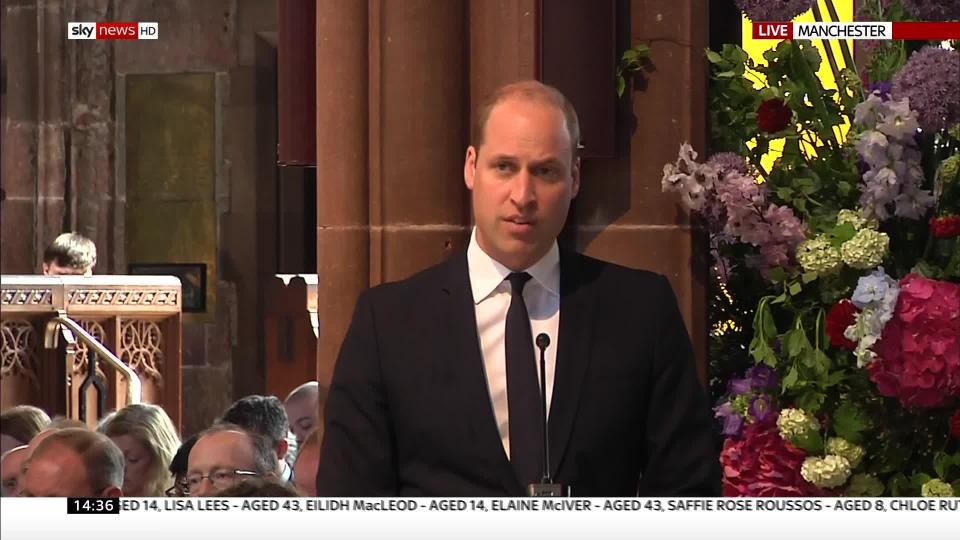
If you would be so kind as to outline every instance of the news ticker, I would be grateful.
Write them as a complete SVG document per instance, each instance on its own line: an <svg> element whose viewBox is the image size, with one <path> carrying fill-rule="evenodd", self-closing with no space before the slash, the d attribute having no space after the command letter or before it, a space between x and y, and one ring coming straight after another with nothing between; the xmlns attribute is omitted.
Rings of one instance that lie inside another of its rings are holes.
<svg viewBox="0 0 960 540"><path fill-rule="evenodd" d="M159 39L159 26L157 22L68 22L67 29L67 38L71 40L77 39L82 40L140 40L147 39L154 40Z"/></svg>
<svg viewBox="0 0 960 540"><path fill-rule="evenodd" d="M67 539L128 540L216 537L263 539L291 533L328 538L412 538L420 539L479 538L570 539L599 538L709 538L713 540L731 540L851 537L875 540L913 538L923 536L954 538L960 512L960 499L903 499L815 498L800 499L610 498L503 499L489 498L382 498L341 499L291 498L252 499L234 498L139 498L105 499L5 498L0 505L0 536L5 540Z"/></svg>
<svg viewBox="0 0 960 540"><path fill-rule="evenodd" d="M757 39L774 39L778 40L797 39L858 40L920 40L943 41L960 39L960 22L782 22L752 22L752 38Z"/></svg>

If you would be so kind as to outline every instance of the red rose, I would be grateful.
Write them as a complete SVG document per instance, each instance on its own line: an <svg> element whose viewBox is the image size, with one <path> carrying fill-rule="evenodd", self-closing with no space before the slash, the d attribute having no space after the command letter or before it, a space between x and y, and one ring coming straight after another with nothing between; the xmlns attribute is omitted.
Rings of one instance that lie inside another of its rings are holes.
<svg viewBox="0 0 960 540"><path fill-rule="evenodd" d="M846 299L844 299L833 305L826 318L826 332L830 339L831 345L838 348L843 348L853 351L856 347L856 343L843 336L846 328L853 324L858 310L852 302Z"/></svg>
<svg viewBox="0 0 960 540"><path fill-rule="evenodd" d="M939 218L931 218L930 223L931 231L934 237L939 238L951 238L960 236L960 215L951 215Z"/></svg>
<svg viewBox="0 0 960 540"><path fill-rule="evenodd" d="M761 103L757 111L757 124L761 130L770 133L776 133L781 131L787 127L792 117L792 112L790 108L786 106L782 99L774 98Z"/></svg>
<svg viewBox="0 0 960 540"><path fill-rule="evenodd" d="M776 426L769 424L752 423L743 429L743 438L729 438L725 440L720 459L723 470L723 496L741 496L762 497L785 496L789 497L810 496L824 496L830 494L803 479L800 472L806 453L782 439Z"/></svg>
<svg viewBox="0 0 960 540"><path fill-rule="evenodd" d="M957 409L950 419L950 434L953 438L960 439L960 409Z"/></svg>

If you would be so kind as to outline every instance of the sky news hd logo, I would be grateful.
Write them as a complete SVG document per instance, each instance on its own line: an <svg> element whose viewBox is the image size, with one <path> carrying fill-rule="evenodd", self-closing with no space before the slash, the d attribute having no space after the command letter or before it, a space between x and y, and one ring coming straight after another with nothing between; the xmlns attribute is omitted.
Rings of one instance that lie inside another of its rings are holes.
<svg viewBox="0 0 960 540"><path fill-rule="evenodd" d="M67 39L96 40L131 40L158 39L158 22L68 22Z"/></svg>

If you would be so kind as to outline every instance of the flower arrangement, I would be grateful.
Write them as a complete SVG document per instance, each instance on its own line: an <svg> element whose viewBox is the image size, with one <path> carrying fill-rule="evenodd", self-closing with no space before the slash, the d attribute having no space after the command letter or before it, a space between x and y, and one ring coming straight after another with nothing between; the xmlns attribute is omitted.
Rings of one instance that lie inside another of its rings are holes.
<svg viewBox="0 0 960 540"><path fill-rule="evenodd" d="M663 166L662 190L675 193L708 230L713 258L711 384L719 430L725 438L721 458L726 496L960 496L960 167L960 52L933 44L907 43L901 51L878 47L863 72L834 68L837 89L826 89L816 75L822 58L811 42L785 40L756 63L737 45L707 52L714 83L710 98L712 156L703 160L689 144L681 144L676 161ZM871 2L872 16L959 18L955 3L917 0ZM755 20L786 20L811 7L812 1L737 0L738 7ZM774 163L764 166L763 155L782 144Z"/></svg>

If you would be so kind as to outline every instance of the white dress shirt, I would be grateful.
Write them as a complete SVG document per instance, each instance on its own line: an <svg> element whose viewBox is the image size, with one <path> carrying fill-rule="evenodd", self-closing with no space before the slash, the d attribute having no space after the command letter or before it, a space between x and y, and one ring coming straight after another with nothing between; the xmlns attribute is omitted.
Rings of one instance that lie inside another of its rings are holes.
<svg viewBox="0 0 960 540"><path fill-rule="evenodd" d="M511 299L511 287L506 278L512 271L492 258L478 246L474 227L467 251L467 259L478 332L491 402L502 443L508 459L510 455L508 404L505 350L504 342L506 318ZM553 389L560 313L560 271L558 246L555 242L547 254L532 266L524 270L532 276L523 289L523 296L531 322L532 337L545 332L550 338L550 345L546 350L546 383L547 409L549 413ZM531 361L535 363L539 380L539 349L531 342Z"/></svg>

